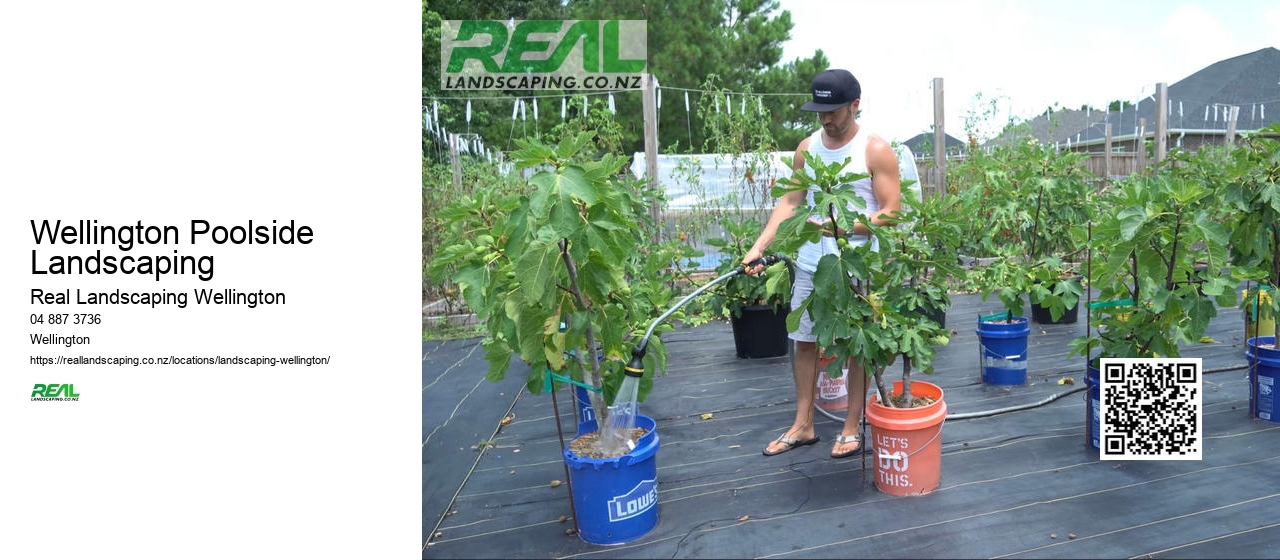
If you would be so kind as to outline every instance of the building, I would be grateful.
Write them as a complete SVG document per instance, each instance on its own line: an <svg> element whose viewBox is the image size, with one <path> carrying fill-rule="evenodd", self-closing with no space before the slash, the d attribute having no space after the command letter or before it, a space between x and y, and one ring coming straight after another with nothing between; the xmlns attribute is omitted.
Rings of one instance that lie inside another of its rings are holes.
<svg viewBox="0 0 1280 560"><path fill-rule="evenodd" d="M1261 129L1280 121L1280 49L1270 47L1217 62L1168 86L1168 100L1163 110L1167 119L1167 144L1170 149L1178 147L1192 151L1205 144L1224 145L1228 135L1236 136ZM1042 142L1077 151L1101 152L1106 141L1106 125L1111 124L1111 144L1113 153L1139 152L1139 142L1153 142L1156 132L1156 94L1152 91L1120 111L1071 110L1047 112L991 141L990 145L1002 145L1032 137Z"/></svg>
<svg viewBox="0 0 1280 560"><path fill-rule="evenodd" d="M903 142L917 158L929 158L933 157L934 151L934 141L935 135L932 133L921 133ZM945 138L945 153L949 156L953 156L961 154L964 148L964 142L946 133Z"/></svg>

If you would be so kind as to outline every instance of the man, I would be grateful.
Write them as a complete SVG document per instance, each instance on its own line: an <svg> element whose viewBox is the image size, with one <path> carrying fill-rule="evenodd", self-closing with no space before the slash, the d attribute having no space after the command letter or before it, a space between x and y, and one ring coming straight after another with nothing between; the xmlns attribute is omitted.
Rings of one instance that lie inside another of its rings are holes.
<svg viewBox="0 0 1280 560"><path fill-rule="evenodd" d="M821 72L812 82L812 100L802 106L802 110L818 113L821 129L799 143L793 158L793 169L800 170L807 166L804 153L808 151L826 163L852 158L843 171L849 173L869 174L870 178L854 182L855 190L866 200L866 208L862 210L876 226L886 225L888 216L900 210L901 198L898 158L888 142L858 124L855 119L859 109L861 88L855 77L848 70L832 69ZM803 205L813 214L809 219L828 228L820 243L807 243L799 250L791 306L797 308L814 288L812 278L820 258L826 254L838 253L834 235L847 236L851 245L875 243L866 227L859 222L851 232L833 230L824 217L814 210L814 194L810 191L797 191L786 195L778 201L760 235L741 263L746 265L760 259L775 237L780 224ZM819 364L819 350L816 346L812 320L806 312L797 330L789 335L795 342L793 365L797 408L794 423L783 435L770 442L763 450L764 455L771 456L820 441L814 427L814 400ZM862 368L850 364L848 380L848 413L842 430L831 451L832 458L848 457L860 451L859 425L865 404L868 379ZM749 273L756 274L764 268L756 265Z"/></svg>

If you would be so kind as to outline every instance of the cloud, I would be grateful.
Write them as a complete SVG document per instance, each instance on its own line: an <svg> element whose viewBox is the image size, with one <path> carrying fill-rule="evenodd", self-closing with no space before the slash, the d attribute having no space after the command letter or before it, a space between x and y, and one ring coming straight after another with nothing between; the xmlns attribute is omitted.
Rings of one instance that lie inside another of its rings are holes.
<svg viewBox="0 0 1280 560"><path fill-rule="evenodd" d="M1074 109L1085 103L1100 106L1117 99L1133 99L1153 93L1157 82L1173 83L1216 62L1268 47L1280 47L1280 7L1275 0L1234 0L1226 6L1205 0L1141 3L1110 0L1080 0L1071 4L1001 0L921 0L836 3L807 0L781 0L782 9L791 10L796 27L787 46L789 58L811 54L814 48L822 48L835 66L850 68L864 83L864 109L868 122L879 122L881 131L903 138L927 129L932 121L932 78L945 79L947 130L962 135L966 116L988 112L991 99L1002 98L993 121L1000 126L1010 117L1031 118L1053 105Z"/></svg>
<svg viewBox="0 0 1280 560"><path fill-rule="evenodd" d="M1260 19L1263 23L1263 28L1270 31L1263 38L1263 43L1273 46L1280 46L1280 6L1264 9L1261 15Z"/></svg>
<svg viewBox="0 0 1280 560"><path fill-rule="evenodd" d="M1239 36L1224 27L1215 13L1193 4L1183 4L1175 8L1159 27L1158 36L1169 51L1170 58L1178 58L1208 64L1227 57L1242 54ZM1232 10L1229 14L1233 17L1244 16L1237 10Z"/></svg>

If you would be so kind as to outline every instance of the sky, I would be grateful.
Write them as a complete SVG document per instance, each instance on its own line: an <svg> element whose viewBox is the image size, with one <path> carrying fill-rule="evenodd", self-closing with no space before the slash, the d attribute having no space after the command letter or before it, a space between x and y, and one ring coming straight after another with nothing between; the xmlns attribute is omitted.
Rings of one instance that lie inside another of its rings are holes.
<svg viewBox="0 0 1280 560"><path fill-rule="evenodd" d="M780 0L780 9L790 11L793 23L792 39L784 45L784 63L822 49L834 68L848 68L862 84L861 122L888 139L901 141L930 130L933 120L933 78L943 78L945 131L962 140L972 128L981 141L995 134L1011 117L1026 120L1053 106L1073 110L1086 103L1098 108L1116 99L1136 100L1154 94L1157 82L1174 83L1218 61L1270 47L1280 48L1280 2L1249 0L1182 1L1079 0L1072 2L990 0L871 0L839 2L816 0Z"/></svg>

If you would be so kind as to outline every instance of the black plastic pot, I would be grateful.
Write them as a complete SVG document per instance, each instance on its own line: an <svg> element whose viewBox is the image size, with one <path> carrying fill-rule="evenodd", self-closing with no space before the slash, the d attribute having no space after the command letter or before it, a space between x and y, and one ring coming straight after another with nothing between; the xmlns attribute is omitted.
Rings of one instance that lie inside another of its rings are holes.
<svg viewBox="0 0 1280 560"><path fill-rule="evenodd" d="M1078 318L1079 302L1077 304L1065 310L1062 316L1057 321L1053 321L1051 313L1048 307L1043 307L1037 304L1031 304L1031 314L1032 318L1036 323L1043 324L1073 324L1077 322Z"/></svg>
<svg viewBox="0 0 1280 560"><path fill-rule="evenodd" d="M932 309L924 312L923 315L939 325L939 327L946 328L946 309Z"/></svg>
<svg viewBox="0 0 1280 560"><path fill-rule="evenodd" d="M1078 320L1079 302L1077 301L1076 305L1065 309L1062 316L1057 320L1053 320L1052 315L1049 308L1035 303L1031 303L1031 317L1033 321L1039 324L1075 324ZM1074 275L1062 281L1077 282L1081 282L1082 275ZM1049 286L1049 290L1053 291L1053 286ZM1037 279L1036 284L1040 283Z"/></svg>
<svg viewBox="0 0 1280 560"><path fill-rule="evenodd" d="M765 305L744 306L740 317L732 317L731 321L737 357L745 359L767 358L787 355L790 347L786 322L789 308L785 306L777 308Z"/></svg>

